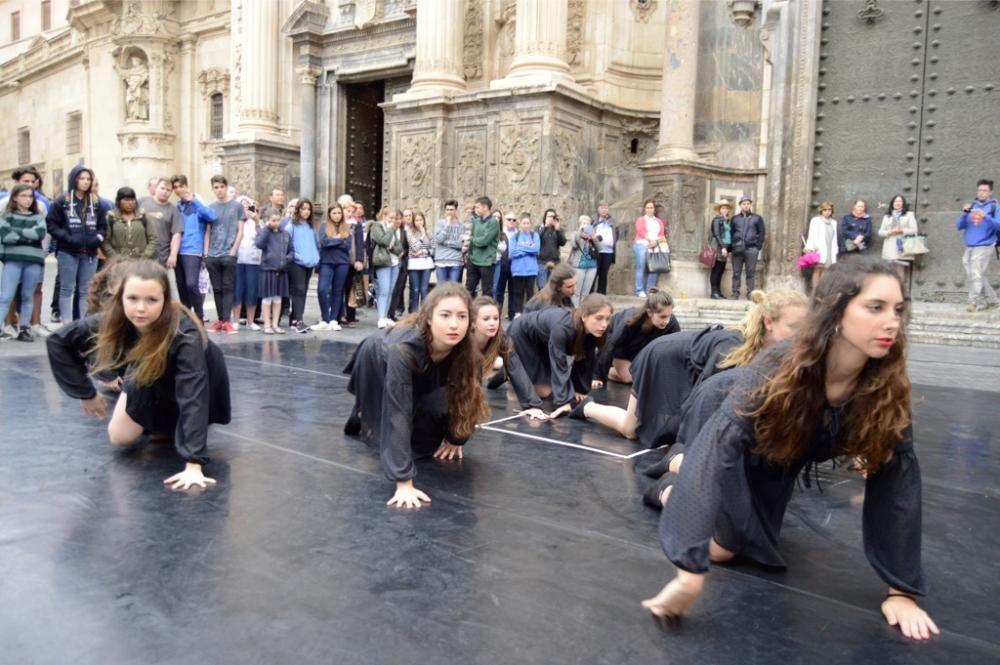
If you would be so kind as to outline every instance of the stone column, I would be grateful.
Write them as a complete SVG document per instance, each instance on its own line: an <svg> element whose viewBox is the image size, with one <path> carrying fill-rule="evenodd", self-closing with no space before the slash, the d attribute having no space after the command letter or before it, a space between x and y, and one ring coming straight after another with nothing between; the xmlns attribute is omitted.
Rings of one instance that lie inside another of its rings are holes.
<svg viewBox="0 0 1000 665"><path fill-rule="evenodd" d="M242 11L243 35L238 36L243 39L241 82L241 95L240 126L244 129L276 130L278 115L277 65L278 59L278 42L280 27L278 2L268 1L253 4Z"/></svg>
<svg viewBox="0 0 1000 665"><path fill-rule="evenodd" d="M414 73L411 86L406 93L394 96L394 100L402 101L406 99L433 96L449 96L465 92L466 86L462 70L463 60L463 40L462 29L465 18L465 0L417 0L415 60Z"/></svg>
<svg viewBox="0 0 1000 665"><path fill-rule="evenodd" d="M317 134L316 129L316 84L321 71L317 66L305 66L297 68L296 72L299 76L301 87L301 139L300 162L300 196L311 199L315 199L316 149Z"/></svg>
<svg viewBox="0 0 1000 665"><path fill-rule="evenodd" d="M494 81L492 87L507 87L540 84L562 83L568 85L574 84L566 58L567 21L568 17L567 0L517 0L516 15L515 52L509 71L505 79Z"/></svg>
<svg viewBox="0 0 1000 665"><path fill-rule="evenodd" d="M667 27L662 81L659 147L652 161L701 161L694 149L694 130L695 96L699 42L699 0L666 0L666 23Z"/></svg>

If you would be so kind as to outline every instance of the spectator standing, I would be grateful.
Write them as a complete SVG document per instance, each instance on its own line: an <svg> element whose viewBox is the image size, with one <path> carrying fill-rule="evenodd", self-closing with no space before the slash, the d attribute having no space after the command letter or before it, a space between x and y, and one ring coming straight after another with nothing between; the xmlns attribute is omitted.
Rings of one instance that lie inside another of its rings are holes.
<svg viewBox="0 0 1000 665"><path fill-rule="evenodd" d="M966 249L963 256L963 264L969 284L967 311L972 312L977 311L981 297L985 297L986 302L981 309L988 310L1000 307L1000 300L989 282L987 274L991 258L1000 233L1000 219L997 202L993 195L993 181L985 179L978 180L976 198L964 207L956 222L957 230L962 231Z"/></svg>
<svg viewBox="0 0 1000 665"><path fill-rule="evenodd" d="M394 285L390 311L394 319L401 319L404 314L404 294L408 280L408 260L406 260L409 255L409 234L412 226L414 213L412 209L407 208L402 211L401 223L397 235L403 243L403 251L399 274Z"/></svg>
<svg viewBox="0 0 1000 665"><path fill-rule="evenodd" d="M823 275L828 268L836 263L838 256L840 243L838 226L834 218L835 213L833 203L828 201L820 204L819 214L811 219L804 247L804 251L816 251L819 255L819 261L813 268L811 283L814 292Z"/></svg>
<svg viewBox="0 0 1000 665"><path fill-rule="evenodd" d="M32 166L26 166L14 170L12 177L16 184L25 184L30 186L34 189L35 200L41 214L45 216L51 203L41 190L43 182L40 173ZM43 293L44 263L42 263L42 275L39 279L32 299L31 328L32 335L45 337L51 332L41 321ZM0 312L0 317L7 316L3 323L8 325L11 329L3 328L16 336L17 332L13 327L17 313L20 309L19 296L19 291L6 312ZM53 303L50 309L53 311L52 320L58 321L58 284L53 291ZM0 196L0 210L5 209L11 193L7 192ZM53 251L54 242L50 242L49 252Z"/></svg>
<svg viewBox="0 0 1000 665"><path fill-rule="evenodd" d="M740 212L732 217L732 244L730 250L732 258L732 299L739 299L742 278L745 271L747 299L755 289L755 275L757 262L766 241L766 228L764 219L759 215L752 212L752 199L744 194L739 201ZM871 234L869 221L869 240Z"/></svg>
<svg viewBox="0 0 1000 665"><path fill-rule="evenodd" d="M232 320L239 324L239 311L241 307L246 309L246 323L252 331L259 331L261 327L254 322L257 311L257 303L260 296L260 268L262 252L256 245L256 239L263 225L260 221L257 203L244 197L242 203L245 207L245 218L240 221L239 242L237 253L237 260Z"/></svg>
<svg viewBox="0 0 1000 665"><path fill-rule="evenodd" d="M229 198L229 186L226 178L221 175L214 175L210 181L216 199L209 206L216 213L217 221L209 228L208 250L205 262L212 285L218 319L208 330L213 332L238 333L238 325L232 322L232 313L235 291L235 282L238 250L241 243L242 223L247 217L241 201Z"/></svg>
<svg viewBox="0 0 1000 665"><path fill-rule="evenodd" d="M499 215L498 224L502 224L496 255L497 260L493 283L493 296L499 312L503 311L505 292L512 286L510 247L510 238L517 230L517 218L513 212L502 214L500 210L494 212L494 219Z"/></svg>
<svg viewBox="0 0 1000 665"><path fill-rule="evenodd" d="M914 213L908 209L908 204L902 195L896 195L890 202L879 229L878 235L883 238L882 258L894 262L900 275L900 280L905 284L908 269L912 266L913 257L903 254L903 240L905 235L912 235L918 233L918 229Z"/></svg>
<svg viewBox="0 0 1000 665"><path fill-rule="evenodd" d="M871 244L873 229L870 215L867 211L867 203L863 200L859 199L854 202L851 213L844 215L841 220L838 238L839 244L839 254L844 255L850 253L867 254Z"/></svg>
<svg viewBox="0 0 1000 665"><path fill-rule="evenodd" d="M710 290L712 299L722 299L721 286L721 281L727 262L732 241L731 203L724 200L713 206L716 214L711 223L711 246L716 250L716 259L710 274Z"/></svg>
<svg viewBox="0 0 1000 665"><path fill-rule="evenodd" d="M633 253L635 261L635 277L634 284L635 294L640 297L646 297L648 290L656 285L658 274L647 272L647 253L666 240L666 225L664 220L656 215L656 202L652 199L646 199L643 204L643 215L637 218L635 222L635 236L633 244Z"/></svg>
<svg viewBox="0 0 1000 665"><path fill-rule="evenodd" d="M481 282L483 296L492 297L493 276L496 266L496 255L500 233L500 226L491 215L492 201L484 196L476 199L474 206L474 214L468 219L472 226L469 249L466 287L472 297L475 297Z"/></svg>
<svg viewBox="0 0 1000 665"><path fill-rule="evenodd" d="M156 185L151 196L144 197L138 201L138 206L152 222L158 236L158 246L156 259L163 265L170 269L176 268L181 240L184 230L184 220L177 206L172 205L169 200L172 192L171 181L165 178L156 178Z"/></svg>
<svg viewBox="0 0 1000 665"><path fill-rule="evenodd" d="M599 249L597 260L597 279L596 292L607 295L607 280L611 265L615 264L616 254L616 248L619 237L618 225L609 212L609 206L607 201L602 200L598 202L595 229L595 235Z"/></svg>
<svg viewBox="0 0 1000 665"><path fill-rule="evenodd" d="M135 191L127 186L118 190L113 208L108 214L108 234L102 246L105 259L110 259L115 256L122 256L133 259L143 258L156 259L158 252L159 236L153 225L142 210L137 210L137 200Z"/></svg>
<svg viewBox="0 0 1000 665"><path fill-rule="evenodd" d="M434 266L433 255L434 251L433 240L426 228L426 217L423 212L418 210L413 213L412 224L407 236L408 258L408 271L410 282L409 313L413 314L419 312L421 304L428 294L430 275Z"/></svg>
<svg viewBox="0 0 1000 665"><path fill-rule="evenodd" d="M260 219L266 221L273 214L277 214L281 217L285 216L286 206L286 198L284 190L280 188L273 188L268 198L268 202L260 212Z"/></svg>
<svg viewBox="0 0 1000 665"><path fill-rule="evenodd" d="M369 231L372 247L372 264L375 270L376 280L376 303L378 314L377 328L382 329L395 323L388 315L393 286L398 274L403 249L397 235L400 218L400 213L397 209L387 206L382 209L378 219L370 224Z"/></svg>
<svg viewBox="0 0 1000 665"><path fill-rule="evenodd" d="M175 266L176 285L181 302L195 313L200 321L204 321L203 301L204 297L199 288L199 276L208 247L207 225L217 222L216 212L204 204L191 190L186 175L178 174L171 178L172 189L179 199L177 207L183 219L184 227L178 251L178 259Z"/></svg>
<svg viewBox="0 0 1000 665"><path fill-rule="evenodd" d="M538 231L541 246L537 259L539 265L536 280L537 288L542 289L547 284L552 269L561 262L560 248L567 244L567 239L561 228L560 218L554 209L545 209L543 216L543 222Z"/></svg>
<svg viewBox="0 0 1000 665"><path fill-rule="evenodd" d="M289 296L287 267L291 264L293 253L291 236L281 228L281 213L276 212L271 214L264 227L259 230L255 242L256 247L261 250L261 290L262 316L264 323L264 334L285 334L284 330L279 327L282 300Z"/></svg>
<svg viewBox="0 0 1000 665"><path fill-rule="evenodd" d="M293 214L291 223L287 228L287 232L292 236L293 260L288 266L289 285L291 304L290 326L298 333L306 333L310 329L303 320L308 286L314 268L319 264L320 256L315 233L312 223L312 204L310 200L303 198L298 201Z"/></svg>
<svg viewBox="0 0 1000 665"><path fill-rule="evenodd" d="M91 191L94 180L93 171L83 166L76 166L70 171L67 192L61 195L54 201L47 214L47 231L59 245L58 268L60 279L59 311L64 324L73 320L73 300L75 291L80 301L85 303L90 280L97 270L97 251L107 234L107 220L96 196Z"/></svg>
<svg viewBox="0 0 1000 665"><path fill-rule="evenodd" d="M578 222L579 230L573 240L570 258L570 265L574 268L577 282L577 290L572 299L574 306L578 306L581 299L590 293L596 278L598 249L591 218L586 215L580 215Z"/></svg>
<svg viewBox="0 0 1000 665"><path fill-rule="evenodd" d="M327 218L320 225L317 231L320 256L318 285L317 289L322 320L310 328L315 331L341 331L339 320L344 303L344 291L354 254L352 230L345 216L341 205L335 204L327 210Z"/></svg>
<svg viewBox="0 0 1000 665"><path fill-rule="evenodd" d="M511 274L512 276L510 300L508 308L508 320L512 320L520 314L525 303L532 298L539 268L537 257L541 246L539 234L533 231L530 213L523 211L518 230L510 239Z"/></svg>
<svg viewBox="0 0 1000 665"><path fill-rule="evenodd" d="M46 231L46 220L35 197L35 191L31 185L18 183L13 189L0 216L0 254L3 258L3 268L0 274L0 312L6 313L20 287L20 308L19 329L16 340L30 342L34 340L30 324L36 286L42 276L45 255L42 244ZM8 331L0 331L0 340L12 337Z"/></svg>
<svg viewBox="0 0 1000 665"><path fill-rule="evenodd" d="M438 283L449 281L459 282L463 264L463 242L462 237L465 232L465 227L458 217L458 204L456 200L449 200L445 202L444 217L438 221L435 234L435 245L434 260Z"/></svg>

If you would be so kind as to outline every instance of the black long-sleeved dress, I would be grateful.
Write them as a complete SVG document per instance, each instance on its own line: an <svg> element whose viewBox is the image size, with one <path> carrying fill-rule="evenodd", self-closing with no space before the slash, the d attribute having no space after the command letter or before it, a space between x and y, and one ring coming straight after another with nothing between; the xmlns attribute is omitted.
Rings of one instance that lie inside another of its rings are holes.
<svg viewBox="0 0 1000 665"><path fill-rule="evenodd" d="M696 331L683 331L658 338L646 345L633 360L630 368L633 379L631 390L637 401L636 413L638 438L645 446L654 447L673 443L677 435L683 405L694 387L718 371L717 365L733 349L744 342L742 333L717 327Z"/></svg>
<svg viewBox="0 0 1000 665"><path fill-rule="evenodd" d="M132 380L127 367L125 373L123 392L127 397L126 413L147 432L173 434L176 451L185 461L205 465L209 460L206 446L208 426L212 424L228 424L232 415L228 374L223 354L213 342L204 340L195 322L182 314L177 332L169 348L165 374L148 386L138 386ZM100 325L100 314L65 325L46 339L50 363L55 380L70 397L83 400L93 398L97 392L88 372L88 359L93 352L93 341Z"/></svg>
<svg viewBox="0 0 1000 665"><path fill-rule="evenodd" d="M448 407L449 373L453 359L452 354L437 363L430 362L423 335L412 325L403 325L364 339L344 369L350 376L348 389L355 397L355 412L361 422L360 437L369 445L378 448L384 473L390 481L412 480L416 474L414 460L434 453L445 438L451 444L462 445L467 441L451 434Z"/></svg>
<svg viewBox="0 0 1000 665"><path fill-rule="evenodd" d="M837 408L827 405L803 456L788 466L773 464L752 451L756 446L751 419L740 414L752 411L751 395L773 375L790 345L782 344L767 350L749 367L734 370L734 387L720 408L714 412L687 447L683 466L660 519L660 538L665 554L678 568L703 574L709 567L708 543L711 537L728 550L769 566L786 566L776 547L782 521L799 472L810 462L826 461L840 454L839 435L850 406ZM909 593L925 595L927 586L921 563L921 483L919 467L913 447L912 428L908 428L889 461L867 478L863 512L863 533L865 554L878 575L890 586Z"/></svg>
<svg viewBox="0 0 1000 665"><path fill-rule="evenodd" d="M574 393L589 394L597 353L597 338L587 333L584 340L585 356L579 360L574 359L573 349L575 336L572 314L561 308L550 308L523 314L512 323L508 331L531 383L535 385L551 384L553 404L557 407L573 402Z"/></svg>
<svg viewBox="0 0 1000 665"><path fill-rule="evenodd" d="M613 315L607 333L607 342L598 357L594 378L606 382L614 359L623 359L632 362L641 350L654 340L663 336L681 331L680 324L672 314L666 327L662 329L651 327L650 331L643 333L641 325L629 325L629 321L638 314L640 308L632 307L617 312Z"/></svg>
<svg viewBox="0 0 1000 665"><path fill-rule="evenodd" d="M505 331L501 330L497 333L502 336L500 344L504 350L501 354L504 360L503 370L506 377L511 383L518 398L521 409L541 408L544 404L535 391L532 383L519 356L511 338Z"/></svg>

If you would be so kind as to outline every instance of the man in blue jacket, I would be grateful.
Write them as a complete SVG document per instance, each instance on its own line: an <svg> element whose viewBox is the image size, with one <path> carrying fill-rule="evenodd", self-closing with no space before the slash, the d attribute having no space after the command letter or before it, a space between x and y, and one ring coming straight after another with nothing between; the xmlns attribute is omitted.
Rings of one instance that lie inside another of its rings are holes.
<svg viewBox="0 0 1000 665"><path fill-rule="evenodd" d="M1000 214L997 201L993 196L993 180L982 179L977 182L977 196L973 201L964 207L962 213L956 220L956 228L964 233L964 240L966 247L963 257L963 265L970 285L968 294L969 302L966 309L970 312L978 310L981 293L985 298L986 302L982 309L987 310L1000 307L1000 300L989 282L987 274L991 258L1000 233Z"/></svg>
<svg viewBox="0 0 1000 665"><path fill-rule="evenodd" d="M209 237L206 233L206 225L216 223L217 213L200 201L190 189L186 175L176 175L171 178L172 189L179 200L177 205L184 222L184 230L181 240L178 259L175 268L176 283L180 300L184 305L193 310L200 320L204 321L203 303L204 297L199 288L199 278L204 259L207 255Z"/></svg>

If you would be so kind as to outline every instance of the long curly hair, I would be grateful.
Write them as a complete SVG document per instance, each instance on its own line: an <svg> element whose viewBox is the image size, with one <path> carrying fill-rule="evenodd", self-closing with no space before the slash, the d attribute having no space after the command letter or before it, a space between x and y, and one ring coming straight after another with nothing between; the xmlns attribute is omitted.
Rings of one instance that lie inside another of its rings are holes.
<svg viewBox="0 0 1000 665"><path fill-rule="evenodd" d="M552 268L548 279L544 287L540 290L529 300L528 304L532 304L537 302L541 302L548 306L563 306L563 301L560 291L565 281L575 277L575 269L571 266L565 263L559 263Z"/></svg>
<svg viewBox="0 0 1000 665"><path fill-rule="evenodd" d="M495 362L498 357L502 358L505 369L508 365L510 353L512 349L512 341L501 325L496 335L488 341L486 346L480 353L482 357L482 369L484 375L492 371ZM496 308L499 315L500 307L492 297L480 295L472 301L471 320L473 327L481 310L488 307Z"/></svg>
<svg viewBox="0 0 1000 665"><path fill-rule="evenodd" d="M477 350L471 332L472 318L472 303L468 291L461 285L455 282L445 282L435 286L422 303L419 311L405 318L395 325L413 325L423 334L428 360L430 356L433 340L431 325L434 311L443 300L452 297L460 299L470 313L469 330L451 352L453 358L449 371L448 407L451 433L460 438L467 438L472 435L479 420L485 418L489 413L482 384L482 357Z"/></svg>
<svg viewBox="0 0 1000 665"><path fill-rule="evenodd" d="M127 367L133 381L140 386L149 386L166 373L169 350L174 339L179 333L179 324L182 316L186 316L196 323L204 347L207 342L201 323L187 308L173 300L166 269L154 261L144 259L131 262L123 275L113 300L107 304L96 337L96 352L94 374ZM163 289L163 309L158 319L151 323L146 333L140 335L125 313L123 300L126 284L133 278L157 282Z"/></svg>
<svg viewBox="0 0 1000 665"><path fill-rule="evenodd" d="M792 306L808 307L809 302L806 296L798 291L785 288L777 288L766 291L758 290L753 291L750 296L752 304L743 319L729 329L737 331L743 335L744 341L741 345L733 349L717 366L721 369L744 366L750 364L759 352L764 348L767 331L765 317L775 321L780 320L786 308Z"/></svg>
<svg viewBox="0 0 1000 665"><path fill-rule="evenodd" d="M870 278L877 276L890 277L898 282L906 305L895 343L884 358L869 358L861 373L849 402L851 406L839 433L838 449L843 456L857 458L865 472L872 475L888 460L911 422L910 407L911 385L907 374L905 354L907 338L908 306L905 290L893 263L874 257L861 256L838 262L827 270L813 295L808 319L773 377L758 390L751 400L759 407L745 414L753 419L758 451L773 462L787 465L801 459L812 435L821 424L825 401L826 359L848 304L859 295Z"/></svg>

